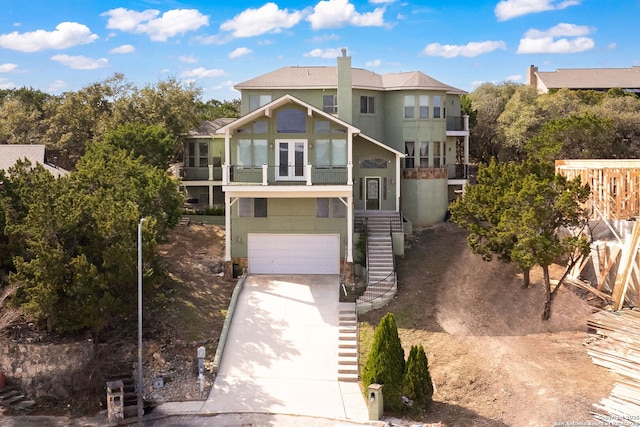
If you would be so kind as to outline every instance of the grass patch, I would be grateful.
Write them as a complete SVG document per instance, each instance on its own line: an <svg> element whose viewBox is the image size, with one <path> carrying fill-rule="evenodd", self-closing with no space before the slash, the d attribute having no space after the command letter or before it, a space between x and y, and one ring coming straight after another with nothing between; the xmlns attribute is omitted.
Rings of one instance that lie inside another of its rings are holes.
<svg viewBox="0 0 640 427"><path fill-rule="evenodd" d="M358 330L359 337L358 335L359 342L358 346L359 354L359 368L360 376L362 376L363 370L365 365L367 361L368 356L373 344L374 333L376 328L368 322L360 322Z"/></svg>

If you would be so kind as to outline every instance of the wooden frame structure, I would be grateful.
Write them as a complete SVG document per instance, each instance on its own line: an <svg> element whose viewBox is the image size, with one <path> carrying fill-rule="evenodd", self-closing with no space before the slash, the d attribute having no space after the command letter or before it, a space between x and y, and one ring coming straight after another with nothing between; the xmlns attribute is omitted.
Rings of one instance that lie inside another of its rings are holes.
<svg viewBox="0 0 640 427"><path fill-rule="evenodd" d="M587 159L583 160L558 160L555 163L556 172L570 179L580 176L582 184L589 184L591 188L591 197L587 204L591 219L598 220L627 219L634 219L640 216L640 160L624 159Z"/></svg>

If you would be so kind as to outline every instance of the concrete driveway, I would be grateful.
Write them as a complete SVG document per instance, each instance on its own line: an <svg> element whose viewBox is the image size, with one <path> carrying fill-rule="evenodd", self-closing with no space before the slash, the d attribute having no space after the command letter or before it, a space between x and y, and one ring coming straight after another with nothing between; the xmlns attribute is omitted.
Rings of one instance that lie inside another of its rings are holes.
<svg viewBox="0 0 640 427"><path fill-rule="evenodd" d="M367 420L368 410L358 384L354 382L341 382L337 380L338 355L339 277L334 275L250 275L246 280L235 311L218 373L209 396L200 413L255 413L292 414L336 419Z"/></svg>

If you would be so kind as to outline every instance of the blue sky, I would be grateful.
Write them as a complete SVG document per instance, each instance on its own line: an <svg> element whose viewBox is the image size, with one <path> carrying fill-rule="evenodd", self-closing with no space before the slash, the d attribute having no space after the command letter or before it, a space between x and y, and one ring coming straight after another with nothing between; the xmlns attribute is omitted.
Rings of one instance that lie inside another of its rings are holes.
<svg viewBox="0 0 640 427"><path fill-rule="evenodd" d="M527 66L536 64L542 72L563 68L625 68L640 64L640 32L635 21L640 12L640 0L478 0L474 1L330 0L279 0L275 2L190 0L181 1L41 0L2 0L0 23L0 88L32 87L53 94L77 90L119 72L139 87L172 77L194 82L203 89L203 99L231 100L240 97L233 85L284 66L307 65L334 65L341 48L347 48L354 67L385 73L419 70L443 82L470 92L481 83L510 81L525 83Z"/></svg>

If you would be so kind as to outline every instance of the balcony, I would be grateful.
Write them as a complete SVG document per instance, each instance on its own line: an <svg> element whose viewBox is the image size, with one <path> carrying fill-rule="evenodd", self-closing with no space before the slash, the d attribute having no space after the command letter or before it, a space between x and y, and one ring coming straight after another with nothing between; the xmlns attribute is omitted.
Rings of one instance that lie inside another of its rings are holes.
<svg viewBox="0 0 640 427"><path fill-rule="evenodd" d="M207 166L209 167L185 167L181 168L181 176L184 181L209 180L222 181L222 167Z"/></svg>
<svg viewBox="0 0 640 427"><path fill-rule="evenodd" d="M469 136L469 123L468 116L456 117L458 116L448 116L446 119L446 132L447 136Z"/></svg>
<svg viewBox="0 0 640 427"><path fill-rule="evenodd" d="M281 185L348 185L351 166L331 167L318 167L308 164L305 166L281 166L267 165L252 167L233 165L229 167L229 176L228 183L233 184Z"/></svg>

